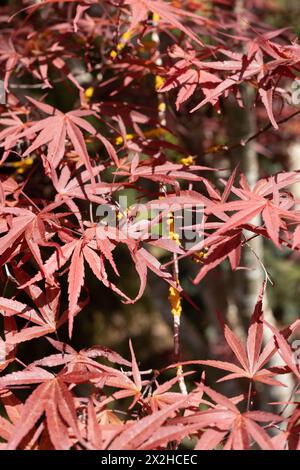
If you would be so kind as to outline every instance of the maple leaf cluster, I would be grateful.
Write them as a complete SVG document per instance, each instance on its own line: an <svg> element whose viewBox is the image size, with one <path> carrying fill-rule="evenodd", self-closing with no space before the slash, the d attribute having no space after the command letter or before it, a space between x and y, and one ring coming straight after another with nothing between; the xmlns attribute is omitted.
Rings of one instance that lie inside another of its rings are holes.
<svg viewBox="0 0 300 470"><path fill-rule="evenodd" d="M281 331L264 320L262 304L264 285L250 322L246 346L226 324L223 334L235 357L235 361L197 360L185 365L217 368L230 373L220 381L242 379L249 383L249 395L227 397L207 386L204 374L195 373L194 387L185 395L176 390L180 377L164 380L164 373L175 368L176 364L159 371L140 371L130 342L131 361L104 347L98 346L78 351L57 339L60 328L67 323L71 341L76 317L89 302L89 288L84 271L89 268L96 279L126 303L137 302L145 292L149 270L188 299L166 263L162 264L154 249L158 247L168 254L190 259L205 247L207 253L194 280L196 284L227 258L233 270L240 268L241 252L247 245L245 232L268 239L279 249L300 250L300 215L297 199L290 188L300 181L299 171L281 172L261 179L252 187L238 168L227 178L222 177L222 168L199 165L178 142L174 131L160 117L166 106L164 98L172 99L172 90L177 89L175 108L203 94L203 99L191 107L191 113L208 103L219 110L222 99L234 94L240 106L244 106L240 88L247 84L257 91L257 103L261 102L273 127L278 128L278 103L286 91L278 83L296 77L300 62L300 47L284 37L285 30L270 31L249 17L250 28L235 37L236 51L226 46L226 37L231 34L236 15L223 12L229 23L221 21L222 5L214 10L213 2L196 9L193 2L170 2L155 0L114 2L45 0L41 2L19 2L25 9L17 12L3 6L0 22L8 24L1 40L0 59L7 102L1 105L0 132L0 168L17 170L11 174L0 173L0 265L3 288L0 298L0 313L4 323L0 343L0 399L6 412L0 417L1 449L165 449L188 438L195 443L195 449L299 449L300 408L292 396L290 414L272 412L256 409L253 400L256 385L283 387L277 375L290 374L299 385L300 371L288 340L299 329L299 320ZM117 201L119 193L130 189L146 208L163 201L164 211L152 224L158 226L175 204L203 208L203 221L191 227L197 232L198 240L191 249L168 236L153 240L147 219L139 219L134 208L122 209ZM121 288L117 252L119 246L127 249L140 282L135 296ZM40 338L56 351L25 366L18 357L19 344ZM99 205L117 214L117 226L104 225L96 216ZM154 40L158 31L170 36L171 45L161 59ZM142 84L151 83L149 106L139 96ZM275 354L281 356L282 364L275 369L267 365ZM80 384L87 384L92 392L88 397L80 395ZM126 418L119 409L128 398L130 402ZM66 102L57 98L58 87L63 87ZM17 390L26 387L26 399ZM211 45L203 40L204 35L212 38ZM270 333L268 342L263 341L266 330ZM67 304L63 294L67 283Z"/></svg>
<svg viewBox="0 0 300 470"><path fill-rule="evenodd" d="M169 443L180 443L185 437L195 442L195 450L209 450L220 446L225 450L247 450L256 445L263 450L290 449L299 449L299 404L295 403L294 412L289 416L248 407L252 403L256 383L262 383L268 386L284 386L274 376L291 372L299 382L300 370L293 360L293 352L286 339L299 327L299 320L283 331L278 331L264 320L261 294L251 319L246 348L228 326L224 325L224 336L239 364L211 360L189 361L185 365L205 365L232 372L219 380L246 379L253 388L248 397L244 394L228 398L206 385L204 372L195 383L193 389L186 395L174 390L179 376L160 382L165 370L140 371L131 343L131 361L126 360L110 349L98 346L76 351L69 345L48 337L47 339L56 352L34 362L21 370L6 374L0 378L1 399L7 415L0 420L0 436L6 443L1 444L2 449L22 448L27 450L42 449L134 450L167 449ZM90 385L92 392L88 398L74 395L74 386L85 383ZM35 387L24 404L16 397L17 389L24 386ZM275 369L266 365L278 351L282 359L282 365ZM130 399L126 421L122 418L122 411L117 409L125 399ZM267 327L272 333L270 340L262 347L263 331ZM190 371L184 375L196 375L196 372ZM108 366L104 358L114 365ZM8 339L12 329L8 327ZM175 364L166 368L173 370Z"/></svg>

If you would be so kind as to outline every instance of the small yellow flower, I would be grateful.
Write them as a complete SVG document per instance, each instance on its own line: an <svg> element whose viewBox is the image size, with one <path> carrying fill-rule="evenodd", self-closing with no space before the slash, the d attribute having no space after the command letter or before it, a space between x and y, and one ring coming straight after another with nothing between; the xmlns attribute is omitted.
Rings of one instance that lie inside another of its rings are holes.
<svg viewBox="0 0 300 470"><path fill-rule="evenodd" d="M5 164L4 166L9 166L7 167L15 168L17 174L22 174L26 171L27 167L29 167L33 165L34 161L34 159L30 157L28 157L26 158L16 162L10 162Z"/></svg>
<svg viewBox="0 0 300 470"><path fill-rule="evenodd" d="M8 165L14 168L19 168L23 167L30 166L32 165L34 161L31 157L27 157L27 158L21 160L17 162L12 162Z"/></svg>
<svg viewBox="0 0 300 470"><path fill-rule="evenodd" d="M155 86L156 90L160 89L164 84L165 83L165 79L159 75L156 75L155 78Z"/></svg>
<svg viewBox="0 0 300 470"><path fill-rule="evenodd" d="M151 129L147 131L144 132L144 136L147 138L158 137L166 132L165 129L161 128L154 128L156 129ZM137 134L129 133L130 134L126 134L126 140L131 140L139 136ZM122 136L118 136L115 140L115 144L118 145L124 144L123 143L123 138Z"/></svg>
<svg viewBox="0 0 300 470"><path fill-rule="evenodd" d="M118 54L117 54L116 50L112 50L110 53L110 57L113 59L115 59L116 58Z"/></svg>
<svg viewBox="0 0 300 470"><path fill-rule="evenodd" d="M132 30L128 30L128 31L123 33L121 37L122 40L125 41L129 40L132 36L133 35L133 31Z"/></svg>
<svg viewBox="0 0 300 470"><path fill-rule="evenodd" d="M189 157L185 157L180 160L180 163L185 166L189 166L193 164L193 157L191 156L187 156Z"/></svg>
<svg viewBox="0 0 300 470"><path fill-rule="evenodd" d="M166 109L166 104L163 102L161 102L160 104L159 102L158 109L160 112L164 112Z"/></svg>
<svg viewBox="0 0 300 470"><path fill-rule="evenodd" d="M153 22L158 23L160 20L160 15L158 13L154 12L152 16Z"/></svg>
<svg viewBox="0 0 300 470"><path fill-rule="evenodd" d="M123 138L122 136L118 136L115 140L115 144L118 145L122 145L124 141L123 142ZM126 134L126 140L132 140L135 136L134 134Z"/></svg>
<svg viewBox="0 0 300 470"><path fill-rule="evenodd" d="M93 97L94 93L94 88L91 86L89 87L85 90L84 95L87 100L89 100Z"/></svg>
<svg viewBox="0 0 300 470"><path fill-rule="evenodd" d="M123 138L120 136L118 136L115 140L115 144L117 145L121 145L123 142Z"/></svg>
<svg viewBox="0 0 300 470"><path fill-rule="evenodd" d="M117 48L116 46L118 52L119 52L124 49L125 45L125 44L121 42L117 44Z"/></svg>
<svg viewBox="0 0 300 470"><path fill-rule="evenodd" d="M126 44L126 43L132 36L134 31L133 30L129 30L129 31L123 33L119 42L116 47L116 50L112 50L110 53L110 57L113 59L117 58L118 52L120 52L125 48Z"/></svg>
<svg viewBox="0 0 300 470"><path fill-rule="evenodd" d="M194 253L192 257L192 260L196 263L203 263L208 256L209 252L208 254L209 250L208 247L204 247L203 249L199 251Z"/></svg>

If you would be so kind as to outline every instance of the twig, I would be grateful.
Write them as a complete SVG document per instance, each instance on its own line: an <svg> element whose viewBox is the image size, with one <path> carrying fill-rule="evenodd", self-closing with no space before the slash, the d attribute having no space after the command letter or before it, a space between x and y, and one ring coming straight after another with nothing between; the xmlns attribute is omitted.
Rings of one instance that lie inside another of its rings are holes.
<svg viewBox="0 0 300 470"><path fill-rule="evenodd" d="M272 124L270 123L269 123L254 134L249 137L245 140L243 140L231 145L226 145L226 144L218 146L218 148L214 151L208 149L203 153L205 154L214 153L214 154L222 152L229 152L236 149L240 147L244 147L245 146L253 140L254 140L262 134L272 128ZM300 114L300 110L299 110L292 113L286 117L282 119L277 122L278 125L286 123L286 122Z"/></svg>
<svg viewBox="0 0 300 470"><path fill-rule="evenodd" d="M250 250L257 260L261 266L265 274L265 279L272 285L270 286L274 286L274 283L271 278L270 275L265 267L263 263L257 254L253 249L250 244L245 241L244 242L244 243Z"/></svg>
<svg viewBox="0 0 300 470"><path fill-rule="evenodd" d="M170 293L169 298L173 317L174 359L176 363L179 363L181 354L180 353L180 327L181 305L180 292L171 286L169 292ZM159 124L162 128L166 126L166 106L163 94L158 92L157 96L158 104L157 108ZM152 40L156 46L157 53L159 51L160 41L158 30L159 16L153 12L152 18L152 22L154 29L152 35ZM180 287L178 257L177 253L173 253L173 281L178 288ZM187 390L183 374L182 365L177 365L177 372L178 382L181 393L185 395L187 394ZM169 219L170 225L170 237L178 241L175 233L174 232L174 215L172 212ZM158 55L155 62L158 68L162 66L162 59L160 55ZM155 84L156 90L160 85L160 78L157 74L155 77ZM161 185L161 192L165 194L166 192L165 186Z"/></svg>

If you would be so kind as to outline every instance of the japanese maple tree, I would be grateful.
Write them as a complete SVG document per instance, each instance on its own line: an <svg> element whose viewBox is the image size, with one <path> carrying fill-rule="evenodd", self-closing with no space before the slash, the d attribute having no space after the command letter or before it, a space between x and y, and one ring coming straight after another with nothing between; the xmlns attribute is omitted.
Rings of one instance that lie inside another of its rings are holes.
<svg viewBox="0 0 300 470"><path fill-rule="evenodd" d="M300 170L280 168L251 182L241 161L232 165L230 152L238 152L254 142L266 149L263 138L269 133L280 139L281 127L300 114L290 89L300 72L300 48L290 28L273 28L254 12L264 8L276 9L274 2L221 0L212 1L112 0L23 0L0 8L0 58L3 93L0 121L0 249L1 282L0 399L4 409L0 417L1 449L39 450L140 450L177 448L183 441L196 449L265 449L300 450L299 359L290 342L299 331L300 319L280 327L264 316L264 296L271 281L267 267L251 246L251 239L267 239L278 252L288 251L299 260L300 238L300 214L295 186L300 183ZM130 305L141 299L154 274L169 290L169 310L174 322L174 358L159 370L154 362L149 370L142 370L135 354L135 343L130 341L127 359L103 344L77 350L72 343L78 315L88 307L91 287L88 272L123 302ZM228 348L225 360L199 357L185 362L180 342L180 320L184 313L182 298L200 315L199 308L183 286L180 268L183 261L191 266L189 282L196 285L228 259L231 271L245 271L243 252L250 249L258 260L263 278L245 338L240 338L222 312L216 313ZM233 99L238 108L254 115L259 125L254 133L230 143L224 140L224 131L218 120ZM208 131L203 142L203 159L191 153L177 131L179 127L186 133L195 113L200 113ZM126 249L140 283L134 296L122 283L119 249ZM264 403L264 391L271 387L285 388L282 378L288 374L294 386L286 402ZM243 381L243 393L221 393L218 385L209 383L206 374L212 367L222 374L218 382ZM39 341L45 351L28 364L20 354L21 348ZM123 208L118 196L134 193L134 203ZM191 216L188 221L176 213L183 208ZM68 341L61 341L61 332L67 325ZM177 127L181 111L188 118ZM189 244L189 234L195 234L194 242ZM156 215L148 217L154 207Z"/></svg>

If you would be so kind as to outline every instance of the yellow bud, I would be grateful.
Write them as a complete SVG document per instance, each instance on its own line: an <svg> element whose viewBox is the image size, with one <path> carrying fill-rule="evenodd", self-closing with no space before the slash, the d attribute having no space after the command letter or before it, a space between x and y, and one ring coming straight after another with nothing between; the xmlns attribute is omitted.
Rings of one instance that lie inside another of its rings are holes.
<svg viewBox="0 0 300 470"><path fill-rule="evenodd" d="M120 42L120 43L117 44L117 48L116 46L118 52L119 52L124 49L125 45L125 44Z"/></svg>
<svg viewBox="0 0 300 470"><path fill-rule="evenodd" d="M31 166L34 162L33 158L29 157L24 160L24 164L27 166Z"/></svg>
<svg viewBox="0 0 300 470"><path fill-rule="evenodd" d="M121 145L123 143L123 139L122 136L118 136L120 137L117 137L115 141L116 145ZM134 134L126 134L126 140L132 140L135 136Z"/></svg>
<svg viewBox="0 0 300 470"><path fill-rule="evenodd" d="M121 39L122 37L122 40L126 41L130 39L132 36L133 32L132 30L128 30L128 31L123 33Z"/></svg>
<svg viewBox="0 0 300 470"><path fill-rule="evenodd" d="M192 257L192 260L196 263L204 263L204 260L208 257L209 251L208 247L204 247L201 251L195 252Z"/></svg>
<svg viewBox="0 0 300 470"><path fill-rule="evenodd" d="M120 136L118 136L115 140L115 144L117 145L121 145L123 142L123 138Z"/></svg>
<svg viewBox="0 0 300 470"><path fill-rule="evenodd" d="M91 86L87 88L84 93L85 97L87 100L91 99L94 93L94 88Z"/></svg>
<svg viewBox="0 0 300 470"><path fill-rule="evenodd" d="M152 18L153 18L153 22L158 23L160 20L160 15L158 13L154 12Z"/></svg>
<svg viewBox="0 0 300 470"><path fill-rule="evenodd" d="M7 165L9 166L17 169L17 172L22 173L24 173L26 165L27 166L31 166L34 162L34 160L30 157L28 157L26 158L16 162L12 162Z"/></svg>
<svg viewBox="0 0 300 470"><path fill-rule="evenodd" d="M117 56L117 52L114 50L113 49L110 53L110 57L113 59L115 59Z"/></svg>
<svg viewBox="0 0 300 470"><path fill-rule="evenodd" d="M185 166L189 166L193 164L193 157L191 156L187 156L189 157L182 158L180 161L181 164Z"/></svg>
<svg viewBox="0 0 300 470"><path fill-rule="evenodd" d="M162 77L158 75L156 75L155 78L155 86L156 90L157 90L163 86L165 82L165 79Z"/></svg>
<svg viewBox="0 0 300 470"><path fill-rule="evenodd" d="M164 102L160 102L162 103L159 103L158 109L160 112L164 112L166 109L166 104Z"/></svg>

